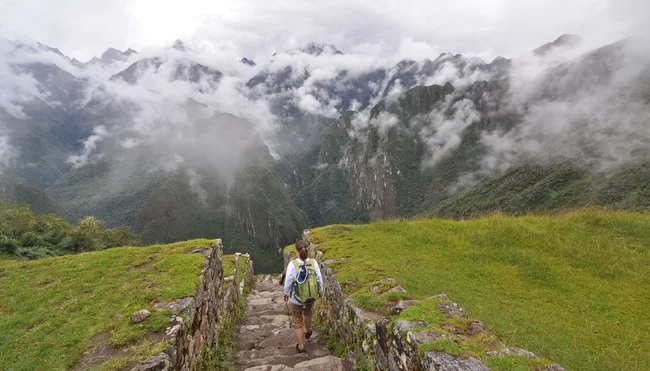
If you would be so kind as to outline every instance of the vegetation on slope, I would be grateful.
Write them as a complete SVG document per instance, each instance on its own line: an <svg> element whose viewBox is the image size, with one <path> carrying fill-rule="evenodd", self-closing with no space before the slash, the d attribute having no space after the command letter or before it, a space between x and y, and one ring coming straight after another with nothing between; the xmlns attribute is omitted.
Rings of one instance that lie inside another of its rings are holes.
<svg viewBox="0 0 650 371"><path fill-rule="evenodd" d="M480 319L510 346L518 346L555 361L571 370L650 370L650 289L650 215L594 210L586 210L551 216L527 216L518 218L496 215L471 221L426 220L407 222L383 222L367 225L346 226L336 225L313 230L311 236L325 253L324 259L347 257L345 261L333 266L340 282L357 282L345 290L359 303L378 307L393 297L372 293L370 289L377 280L391 276L407 290L408 297L423 298L443 293L459 303L474 317Z"/></svg>
<svg viewBox="0 0 650 371"><path fill-rule="evenodd" d="M46 193L39 188L28 184L13 181L7 177L0 174L0 203L11 204L27 204L35 214L42 215L54 214L64 219L70 223L74 223L78 220Z"/></svg>
<svg viewBox="0 0 650 371"><path fill-rule="evenodd" d="M163 345L159 342L147 340L149 331L162 331L168 324L169 312L153 310L151 302L162 302L193 295L199 282L198 278L205 263L203 254L186 254L196 248L209 248L214 242L209 240L195 240L163 246L133 247L114 248L104 251L30 261L0 260L0 370L68 370L81 358L83 353L96 347L95 339L100 339L112 348L126 351L102 365L102 369L119 369L160 351ZM153 314L142 323L142 327L130 323L131 313L147 308Z"/></svg>
<svg viewBox="0 0 650 371"><path fill-rule="evenodd" d="M555 211L573 207L597 206L636 211L650 211L650 162L641 162L624 166L614 171L593 173L574 164L566 163L545 166L526 164L515 167L498 176L480 183L464 192L458 194L431 208L427 213L435 216L458 218L474 217L496 211L500 211L515 215L541 211Z"/></svg>
<svg viewBox="0 0 650 371"><path fill-rule="evenodd" d="M130 232L128 228L105 229L102 221L94 217L86 217L75 226L54 215L39 216L31 212L28 205L16 205L0 204L0 254L27 259L33 259L71 254L82 252L101 250L113 247L138 243L138 237Z"/></svg>

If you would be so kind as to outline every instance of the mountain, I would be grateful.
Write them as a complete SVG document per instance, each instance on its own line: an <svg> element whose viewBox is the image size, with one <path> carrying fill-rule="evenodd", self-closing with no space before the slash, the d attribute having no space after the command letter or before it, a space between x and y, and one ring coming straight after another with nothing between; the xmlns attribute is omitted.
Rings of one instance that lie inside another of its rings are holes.
<svg viewBox="0 0 650 371"><path fill-rule="evenodd" d="M108 66L114 63L119 62L123 62L127 61L129 57L138 53L134 50L130 48L123 52L114 48L109 48L102 54L100 58L94 57L83 66L99 65L104 66Z"/></svg>
<svg viewBox="0 0 650 371"><path fill-rule="evenodd" d="M10 140L10 144L17 149L17 156L14 160L15 166L5 170L5 174L13 179L45 189L70 169L70 165L65 162L69 154L78 151L81 146L81 140L87 134L71 116L81 105L88 83L86 79L77 77L49 59L38 60L38 53L52 53L64 63L66 57L57 49L40 44L34 47L16 41L12 48L7 51L8 69L14 73L8 77L17 79L17 89L25 89L24 98L14 103L19 109L19 114L0 107L0 129Z"/></svg>
<svg viewBox="0 0 650 371"><path fill-rule="evenodd" d="M526 85L507 75L512 63L500 58L490 64L507 66L499 73L491 73L469 85L419 85L395 95L389 95L366 112L346 112L322 133L315 144L291 161L285 173L296 204L307 213L312 225L359 222L422 215L464 218L500 210L515 213L563 209L569 207L596 205L634 210L647 210L650 206L648 162L650 135L641 123L650 117L650 62L644 49L636 42L624 40L603 47L549 69ZM436 70L434 59L421 65L405 61L398 66L397 79L415 84L424 65ZM472 65L459 56L443 55L437 59L445 58L464 71L491 69L485 64Z"/></svg>
<svg viewBox="0 0 650 371"><path fill-rule="evenodd" d="M244 58L241 59L240 62L246 65L247 65L252 67L257 65L256 64L254 61L244 57Z"/></svg>
<svg viewBox="0 0 650 371"><path fill-rule="evenodd" d="M246 246L255 254L265 254L266 261L278 249L295 240L306 226L305 214L295 206L277 175L274 162L267 147L249 123L233 115L219 114L192 120L193 124L185 129L184 134L196 140L173 149L175 154L171 159L165 158L165 147L155 143L150 147L144 145L129 149L115 149L108 152L99 160L74 169L54 184L48 192L77 215L95 215L103 219L109 227L127 225L134 227L145 242L165 242L201 236L209 238L223 237L227 247ZM174 170L168 169L177 158L182 159Z"/></svg>
<svg viewBox="0 0 650 371"><path fill-rule="evenodd" d="M329 45L318 43L312 42L299 49L300 52L316 56L320 56L322 54L329 54L342 55L344 54L333 45Z"/></svg>
<svg viewBox="0 0 650 371"><path fill-rule="evenodd" d="M582 43L583 39L579 36L570 34L564 34L552 42L547 43L533 50L533 54L537 56L543 56L556 49L561 48L571 48L576 46Z"/></svg>
<svg viewBox="0 0 650 371"><path fill-rule="evenodd" d="M132 85L136 84L141 76L146 73L157 73L161 72L161 66L169 67L170 71L166 70L162 73L166 73L170 81L181 80L198 83L204 78L211 84L215 84L222 78L223 74L219 71L210 67L188 60L169 60L157 57L155 58L149 58L140 60L132 64L126 69L111 77L113 81L120 79Z"/></svg>
<svg viewBox="0 0 650 371"><path fill-rule="evenodd" d="M39 215L55 214L70 223L76 222L76 218L67 211L52 198L39 188L26 184L12 181L4 176L0 175L0 203L11 204L29 204L32 212Z"/></svg>

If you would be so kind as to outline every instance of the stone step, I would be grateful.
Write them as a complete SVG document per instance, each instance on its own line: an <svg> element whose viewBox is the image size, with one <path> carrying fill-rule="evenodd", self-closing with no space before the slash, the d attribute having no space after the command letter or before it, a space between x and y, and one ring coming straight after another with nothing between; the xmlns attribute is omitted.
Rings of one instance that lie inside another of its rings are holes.
<svg viewBox="0 0 650 371"><path fill-rule="evenodd" d="M302 362L297 364L293 367L289 367L285 365L263 365L247 368L242 371L319 371L353 371L354 367L350 362L342 360L333 356L326 356Z"/></svg>
<svg viewBox="0 0 650 371"><path fill-rule="evenodd" d="M244 316L240 321L235 334L236 353L231 356L238 361L230 365L238 371L265 371L348 370L346 361L333 357L327 348L324 339L320 339L315 331L311 338L305 340L306 353L297 353L295 347L297 342L291 323L291 317L288 305L284 302L282 289L279 276L264 275L259 277L257 282L245 300Z"/></svg>

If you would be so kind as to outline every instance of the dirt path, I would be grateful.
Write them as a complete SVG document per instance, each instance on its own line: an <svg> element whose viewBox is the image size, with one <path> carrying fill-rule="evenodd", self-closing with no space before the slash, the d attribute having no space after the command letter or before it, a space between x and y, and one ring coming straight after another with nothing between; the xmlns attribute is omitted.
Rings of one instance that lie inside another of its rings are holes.
<svg viewBox="0 0 650 371"><path fill-rule="evenodd" d="M353 370L352 366L347 362L331 355L329 350L325 347L325 342L315 330L310 339L305 342L306 353L297 353L295 349L296 341L293 330L290 326L290 317L284 302L282 288L279 282L279 278L266 275L259 278L255 285L246 299L246 306L244 314L236 333L236 356L237 362L232 366L239 371L272 371L309 370L316 371L325 370L342 371Z"/></svg>

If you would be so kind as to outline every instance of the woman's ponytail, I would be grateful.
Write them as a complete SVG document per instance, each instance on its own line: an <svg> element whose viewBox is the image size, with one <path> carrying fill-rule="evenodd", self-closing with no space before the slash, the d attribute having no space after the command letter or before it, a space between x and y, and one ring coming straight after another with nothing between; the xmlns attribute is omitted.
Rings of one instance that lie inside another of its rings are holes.
<svg viewBox="0 0 650 371"><path fill-rule="evenodd" d="M296 250L301 260L305 261L308 257L308 243L302 240L296 243Z"/></svg>

